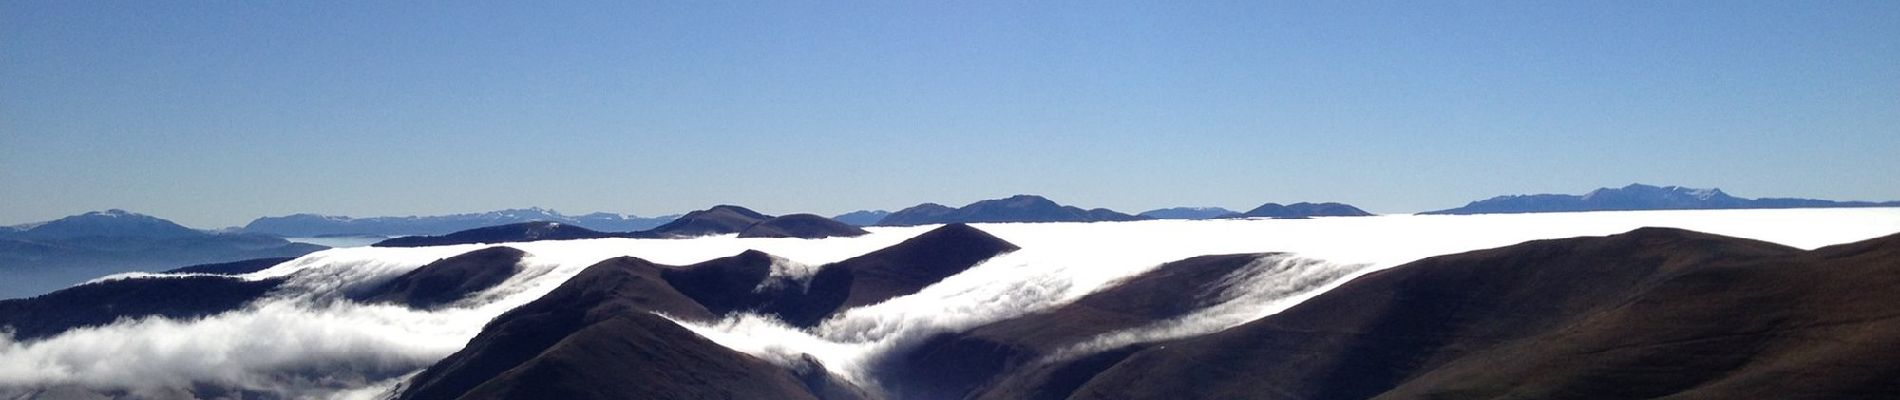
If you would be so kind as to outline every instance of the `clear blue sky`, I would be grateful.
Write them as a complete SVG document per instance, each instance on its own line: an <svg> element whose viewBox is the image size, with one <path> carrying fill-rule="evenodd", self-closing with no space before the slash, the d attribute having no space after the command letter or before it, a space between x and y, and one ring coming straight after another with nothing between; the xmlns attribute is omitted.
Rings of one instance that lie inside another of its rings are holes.
<svg viewBox="0 0 1900 400"><path fill-rule="evenodd" d="M1263 202L1344 201L1381 213L1441 209L1497 194L1581 191L1636 182L1723 188L1736 195L1900 200L1900 2L1605 1L1389 2L764 2L549 3L36 1L0 1L0 224L22 223L104 208L127 208L202 227L238 225L258 216L306 212L360 216L453 213L529 206L656 215L733 202L771 213L896 209L928 201L950 204L1034 192L1062 202L1132 212L1180 204L1250 208Z"/></svg>

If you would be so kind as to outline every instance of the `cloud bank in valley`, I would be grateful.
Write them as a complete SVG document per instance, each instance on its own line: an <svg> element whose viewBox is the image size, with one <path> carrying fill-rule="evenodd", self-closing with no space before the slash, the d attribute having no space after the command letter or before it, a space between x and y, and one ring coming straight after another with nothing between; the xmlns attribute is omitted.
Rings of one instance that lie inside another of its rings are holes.
<svg viewBox="0 0 1900 400"><path fill-rule="evenodd" d="M1283 220L1150 221L1107 223L981 224L975 226L1021 247L910 295L844 312L807 331L745 313L710 323L682 323L721 344L784 365L797 365L805 353L855 383L876 387L871 373L881 357L930 335L1054 308L1160 264L1198 255L1277 252L1225 277L1222 301L1178 319L1094 338L1073 351L1217 331L1282 310L1355 276L1428 256L1507 245L1531 239L1614 234L1645 226L1667 226L1770 241L1807 248L1900 232L1900 209L1827 209L1793 210L1666 211L1454 216L1393 216ZM343 295L373 286L432 261L482 248L485 244L414 248L350 248L319 252L243 277L247 279L290 277L279 291L240 310L192 320L132 319L25 342L0 338L0 394L26 393L48 387L73 386L102 391L161 393L205 384L292 397L352 397L373 395L401 378L457 350L492 317L545 294L586 267L609 257L628 255L679 266L756 249L781 257L772 274L793 278L811 275L813 268L892 245L932 228L927 227L872 228L873 234L855 238L803 239L737 239L731 235L680 240L602 239L505 244L525 251L521 273L454 306L432 311L349 302Z"/></svg>

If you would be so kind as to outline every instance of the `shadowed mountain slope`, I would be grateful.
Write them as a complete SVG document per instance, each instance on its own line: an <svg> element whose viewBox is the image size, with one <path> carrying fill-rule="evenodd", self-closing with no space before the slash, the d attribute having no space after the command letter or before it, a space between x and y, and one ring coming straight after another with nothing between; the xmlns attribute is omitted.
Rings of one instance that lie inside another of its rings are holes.
<svg viewBox="0 0 1900 400"><path fill-rule="evenodd" d="M814 239L832 237L854 237L869 234L869 232L855 226L813 214L791 214L772 218L756 223L739 232L738 237L745 238L799 238Z"/></svg>
<svg viewBox="0 0 1900 400"><path fill-rule="evenodd" d="M961 272L987 259L1018 249L1018 247L971 226L951 223L881 250L826 266L813 277L812 288L814 292L836 288L847 288L837 311L877 303L894 297L911 294L942 279Z"/></svg>
<svg viewBox="0 0 1900 400"><path fill-rule="evenodd" d="M716 315L670 285L664 275L705 269L703 276L718 278L718 271L742 270L763 260L768 266L771 258L763 253L752 252L686 267L662 266L631 257L613 258L590 267L544 297L494 319L467 347L417 375L398 397L404 399L574 398L578 399L659 398L720 398L857 399L861 392L833 378L813 361L799 369L783 368L718 345L656 314L704 322ZM727 281L712 279L695 288L718 292Z"/></svg>
<svg viewBox="0 0 1900 400"><path fill-rule="evenodd" d="M784 368L723 348L653 313L702 322L733 311L753 311L781 316L810 325L836 311L908 293L1016 247L961 223L940 228L879 251L821 267L816 275L806 277L774 273L784 261L757 250L676 268L629 257L613 258L589 267L544 297L495 318L466 347L415 376L398 396L404 399L465 398L511 398L523 396L553 396L563 398L812 398L847 399L863 397L861 391L830 376L818 363L807 360L798 368ZM810 286L798 284L800 279L810 279Z"/></svg>
<svg viewBox="0 0 1900 400"><path fill-rule="evenodd" d="M527 253L511 247L496 246L470 252L436 261L407 272L367 292L354 296L358 301L396 303L419 309L433 309L449 304L473 294L497 286L520 271L518 263Z"/></svg>
<svg viewBox="0 0 1900 400"><path fill-rule="evenodd" d="M1068 398L1649 398L1667 396L1706 398L1753 397L1772 392L1777 397L1889 397L1900 393L1900 384L1888 378L1900 372L1900 312L1890 310L1900 296L1887 288L1900 284L1900 238L1889 237L1808 252L1769 243L1670 229L1646 228L1613 236L1534 241L1507 247L1429 258L1362 277L1279 314L1213 334L1158 344L1140 351L1090 377Z"/></svg>
<svg viewBox="0 0 1900 400"><path fill-rule="evenodd" d="M650 230L636 233L634 237L656 237L660 238L705 236L738 233L755 224L772 218L772 217L743 207L728 205L718 205L705 210L690 212L673 221Z"/></svg>
<svg viewBox="0 0 1900 400"><path fill-rule="evenodd" d="M541 298L503 314L492 321L464 348L418 374L399 394L401 399L454 399L496 379L510 370L544 356L559 356L544 353L572 335L596 324L633 314L663 313L680 318L703 320L712 318L712 314L691 299L676 291L660 278L663 267L637 258L619 257L606 260L589 267Z"/></svg>
<svg viewBox="0 0 1900 400"><path fill-rule="evenodd" d="M240 275L260 271L294 259L293 257L272 257L221 263L195 265L164 271L164 273L194 273L228 275Z"/></svg>
<svg viewBox="0 0 1900 400"><path fill-rule="evenodd" d="M710 341L660 316L648 313L619 313L589 324L566 336L538 355L457 397L461 399L655 399L678 398L780 399L820 399L791 371Z"/></svg>
<svg viewBox="0 0 1900 400"><path fill-rule="evenodd" d="M772 276L776 263L789 263L756 250L665 271L664 276L672 286L704 305L717 316L740 310L772 315L793 326L809 327L840 311L914 293L927 286L1018 247L967 225L954 223L919 235L898 244L853 258L815 268L815 272L805 276Z"/></svg>
<svg viewBox="0 0 1900 400"><path fill-rule="evenodd" d="M157 316L178 319L206 316L236 309L264 295L282 283L283 279L248 281L230 277L210 276L187 276L107 280L78 286L26 299L0 300L0 324L13 330L14 340L28 340L46 337L77 328L107 325L119 319Z"/></svg>
<svg viewBox="0 0 1900 400"><path fill-rule="evenodd" d="M718 258L686 266L668 267L662 270L662 278L673 288L705 308L715 317L734 312L758 310L787 296L798 296L803 294L786 285L777 285L767 282L771 279L774 264L784 261L758 250L748 250L734 256Z"/></svg>
<svg viewBox="0 0 1900 400"><path fill-rule="evenodd" d="M1031 314L992 323L961 332L938 334L914 349L898 355L883 364L884 380L903 399L955 399L966 398L1010 375L1043 366L1034 363L1067 347L1076 345L1098 335L1138 327L1184 315L1214 303L1225 288L1222 279L1270 254L1238 254L1194 257L1164 264L1151 271L1120 282L1051 311Z"/></svg>
<svg viewBox="0 0 1900 400"><path fill-rule="evenodd" d="M557 222L536 221L478 228L461 231L439 236L411 236L388 239L374 244L375 247L417 247L462 244L486 243L527 242L542 240L566 240L610 237L614 235L595 231L581 227Z"/></svg>
<svg viewBox="0 0 1900 400"><path fill-rule="evenodd" d="M892 212L881 210L860 210L838 215L831 218L834 220L855 226L871 226L877 224Z"/></svg>

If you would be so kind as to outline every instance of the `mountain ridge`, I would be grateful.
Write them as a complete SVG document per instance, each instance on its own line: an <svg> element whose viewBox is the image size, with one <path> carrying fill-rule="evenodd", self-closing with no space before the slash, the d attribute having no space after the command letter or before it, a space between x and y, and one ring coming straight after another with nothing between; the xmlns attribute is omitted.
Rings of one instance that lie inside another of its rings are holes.
<svg viewBox="0 0 1900 400"><path fill-rule="evenodd" d="M858 210L830 217L834 220L856 226L871 226L875 225L884 218L888 216L892 212L884 210Z"/></svg>
<svg viewBox="0 0 1900 400"><path fill-rule="evenodd" d="M789 214L774 217L754 223L738 232L739 238L794 238L813 239L833 237L854 237L870 234L860 227L814 214Z"/></svg>
<svg viewBox="0 0 1900 400"><path fill-rule="evenodd" d="M1285 205L1269 202L1236 216L1241 217L1289 218L1294 219L1316 217L1344 217L1373 216L1374 214L1344 203L1329 202L1319 203L1302 202Z"/></svg>
<svg viewBox="0 0 1900 400"><path fill-rule="evenodd" d="M1220 218L1235 215L1240 213L1221 207L1170 207L1145 211L1137 214L1137 216L1155 219L1171 219L1192 220Z"/></svg>
<svg viewBox="0 0 1900 400"><path fill-rule="evenodd" d="M566 240L610 237L614 235L576 226L557 222L533 221L470 229L439 236L407 236L387 239L371 245L377 247L414 247L480 243L523 242L542 240Z"/></svg>
<svg viewBox="0 0 1900 400"><path fill-rule="evenodd" d="M1086 209L1061 204L1037 195L1021 194L999 199L980 200L958 208L952 208L934 203L926 203L893 212L877 223L882 226L906 226L955 223L1044 222L1075 222L1130 221L1146 218L1121 213L1104 208Z"/></svg>
<svg viewBox="0 0 1900 400"><path fill-rule="evenodd" d="M1795 198L1743 198L1730 195L1718 188L1701 189L1678 186L1656 186L1633 183L1620 188L1598 188L1581 195L1552 194L1504 195L1471 202L1462 207L1418 213L1425 215L1452 215L1598 211L1732 209L1887 207L1900 207L1900 201L1841 201Z"/></svg>
<svg viewBox="0 0 1900 400"><path fill-rule="evenodd" d="M535 221L476 228L435 236L407 236L387 239L372 245L376 247L412 247L483 243L523 242L542 240L564 240L610 238L675 239L728 234L735 234L743 238L793 238L814 239L832 237L855 237L869 233L863 229L814 214L792 214L781 216L771 216L741 206L731 205L716 205L707 209L694 211L652 229L629 232L602 232L559 222Z"/></svg>
<svg viewBox="0 0 1900 400"><path fill-rule="evenodd" d="M1892 339L1900 324L1883 306L1900 298L1879 288L1900 283L1893 258L1900 254L1900 235L1806 251L1777 244L1669 228L1644 228L1610 236L1536 240L1504 247L1431 257L1360 277L1285 311L1220 332L1149 346L1110 364L1063 398L1219 398L1269 391L1285 398L1650 398L1661 397L1730 398L1772 393L1800 398L1900 392L1900 385L1883 378L1900 369L1892 360L1900 350ZM1791 371L1803 371L1801 380L1774 379ZM1183 365L1220 364L1220 369L1183 369Z"/></svg>
<svg viewBox="0 0 1900 400"><path fill-rule="evenodd" d="M263 258L299 256L328 248L320 245L290 242L274 236L246 233L214 233L188 228L165 219L120 209L90 212L39 223L21 225L26 228L0 234L0 298L11 298L41 294L101 276L132 271L153 271L186 265L205 264Z"/></svg>
<svg viewBox="0 0 1900 400"><path fill-rule="evenodd" d="M306 213L256 218L238 230L245 232L262 233L288 237L317 237L329 235L424 236L446 234L469 229L515 223L539 221L556 222L579 226L598 231L635 231L653 228L677 218L679 214L654 217L640 217L635 215L598 212L579 215L567 215L551 209L531 207L522 209L508 209L485 212L424 216L388 216L359 218Z"/></svg>
<svg viewBox="0 0 1900 400"><path fill-rule="evenodd" d="M756 250L682 266L660 264L633 257L614 257L588 267L546 295L494 318L461 350L420 372L396 392L395 399L472 398L506 398L557 393L563 398L641 398L658 397L863 399L861 390L832 376L816 362L807 360L802 368L785 368L714 343L669 320L709 321L734 311L756 310L774 313L799 326L809 326L836 312L907 294L1003 252L1016 250L1015 246L967 225L944 226L889 247L822 267L807 288L792 290L798 285L764 285L777 258ZM788 300L810 304L784 304Z"/></svg>
<svg viewBox="0 0 1900 400"><path fill-rule="evenodd" d="M117 209L94 211L47 221L16 226L14 231L0 233L0 239L41 240L53 240L89 237L138 237L161 238L186 238L212 236L211 233L182 226L171 221L144 214Z"/></svg>

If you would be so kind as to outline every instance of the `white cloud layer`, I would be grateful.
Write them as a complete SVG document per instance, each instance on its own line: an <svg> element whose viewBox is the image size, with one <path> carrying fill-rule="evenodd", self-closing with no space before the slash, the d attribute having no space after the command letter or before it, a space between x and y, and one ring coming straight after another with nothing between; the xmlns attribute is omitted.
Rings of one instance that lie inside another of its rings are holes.
<svg viewBox="0 0 1900 400"><path fill-rule="evenodd" d="M936 333L953 331L1052 308L1166 262L1207 254L1286 252L1293 256L1265 258L1227 277L1230 289L1217 305L1171 321L1097 337L1070 350L1077 351L1212 332L1275 313L1353 277L1427 256L1508 245L1532 239L1614 234L1645 226L1669 226L1811 248L1900 232L1900 209L1662 211L1453 216L1392 216L1290 220L1147 221L1110 223L982 224L976 227L1023 247L911 295L846 312L806 331L755 315L738 315L718 322L682 324L726 346L791 366L807 353L847 379L875 388L870 371L882 356ZM586 267L609 257L631 255L666 264L688 264L756 249L784 258L773 275L805 278L817 266L880 249L929 230L925 227L871 228L871 236L825 239L740 239L730 235L679 240L603 239L506 244L530 253L521 263L524 273L452 307L430 312L342 301L343 294L365 289L432 261L487 246L469 245L416 248L352 248L321 251L245 277L249 279L291 277L282 290L241 310L194 320L135 319L22 343L0 337L0 395L60 385L139 393L175 390L200 383L311 398L363 398L395 384L391 377L411 373L457 350L493 317L545 294Z"/></svg>

